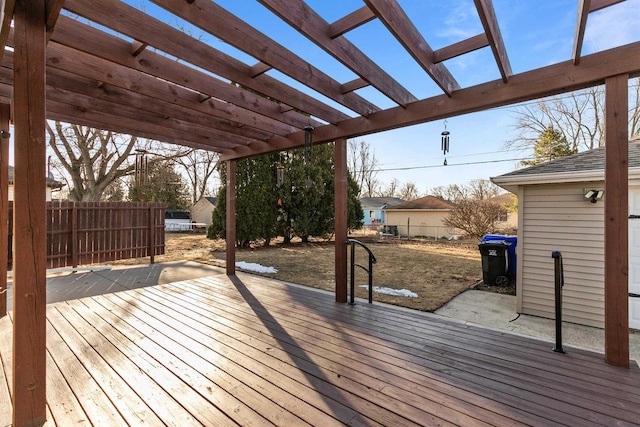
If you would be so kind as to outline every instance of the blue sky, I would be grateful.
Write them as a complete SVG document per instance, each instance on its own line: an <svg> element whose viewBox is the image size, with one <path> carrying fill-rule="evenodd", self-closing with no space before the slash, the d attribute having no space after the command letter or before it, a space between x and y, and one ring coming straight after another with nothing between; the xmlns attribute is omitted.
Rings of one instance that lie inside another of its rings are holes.
<svg viewBox="0 0 640 427"><path fill-rule="evenodd" d="M443 120L358 138L369 143L380 161L379 180L386 184L395 178L402 182L414 182L422 193L435 186L466 183L473 179L485 179L516 169L520 158L527 157L530 153L506 150L504 143L513 137L514 107L507 107L448 119L447 127L451 134L450 152L447 156L448 166L443 166L444 157L440 149L440 134L444 127ZM494 0L494 5L513 71L519 73L570 59L572 47L578 0ZM431 0L397 0L434 50L483 32L472 0L453 1ZM441 94L440 90L378 21L375 20L345 35L353 42L419 99ZM215 0L220 5L316 66L339 82L346 82L356 78L355 74L332 58L254 0ZM590 15L585 36L583 55L640 40L640 0L629 0ZM445 62L462 88L501 78L489 47ZM327 22L332 22L363 6L362 0L306 0ZM180 20L146 0L127 0L131 5L142 8L171 25L185 25ZM251 65L257 61L196 28L192 32L201 36L203 40ZM371 87L357 92L382 108L394 107L394 103ZM273 76L314 95L349 114L353 113L275 71L269 71Z"/></svg>

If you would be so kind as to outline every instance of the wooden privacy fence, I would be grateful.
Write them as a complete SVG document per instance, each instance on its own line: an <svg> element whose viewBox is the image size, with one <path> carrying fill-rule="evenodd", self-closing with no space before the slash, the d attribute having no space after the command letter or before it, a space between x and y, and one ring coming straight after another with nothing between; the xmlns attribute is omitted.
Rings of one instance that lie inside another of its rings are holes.
<svg viewBox="0 0 640 427"><path fill-rule="evenodd" d="M150 257L153 264L155 255L164 254L165 248L164 228L165 210L165 203L91 202L47 201L47 267L52 268L92 264L131 258ZM13 202L9 202L9 261L12 260L13 215Z"/></svg>

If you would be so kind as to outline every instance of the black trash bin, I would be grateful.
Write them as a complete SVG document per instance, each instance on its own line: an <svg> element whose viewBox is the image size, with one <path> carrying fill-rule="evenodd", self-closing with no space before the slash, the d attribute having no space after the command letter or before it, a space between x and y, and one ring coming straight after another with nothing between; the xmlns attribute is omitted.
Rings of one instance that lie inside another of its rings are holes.
<svg viewBox="0 0 640 427"><path fill-rule="evenodd" d="M509 284L508 261L507 251L511 244L505 241L487 241L479 244L478 246L481 254L483 274L483 282L487 285L492 285L505 286Z"/></svg>

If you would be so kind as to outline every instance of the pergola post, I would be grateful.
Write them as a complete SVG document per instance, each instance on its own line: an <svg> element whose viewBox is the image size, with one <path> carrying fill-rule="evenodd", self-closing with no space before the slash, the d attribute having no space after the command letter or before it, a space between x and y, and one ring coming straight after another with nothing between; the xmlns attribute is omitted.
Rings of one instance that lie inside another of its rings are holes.
<svg viewBox="0 0 640 427"><path fill-rule="evenodd" d="M7 287L8 245L8 188L9 178L8 174L9 160L9 146L10 106L7 104L0 104L0 317L6 316L7 310L7 297L6 293Z"/></svg>
<svg viewBox="0 0 640 427"><path fill-rule="evenodd" d="M604 283L605 309L605 360L610 364L623 367L629 367L629 330L628 307L628 78L627 74L606 78L605 113L605 259L605 279Z"/></svg>
<svg viewBox="0 0 640 427"><path fill-rule="evenodd" d="M334 144L334 183L335 229L335 294L336 302L343 303L347 301L347 247L346 242L348 234L347 215L347 143L346 139L342 138L336 140Z"/></svg>
<svg viewBox="0 0 640 427"><path fill-rule="evenodd" d="M46 0L22 0L15 3L14 18L14 124L15 136L14 203L13 328L13 425L17 427L42 425L46 420L46 186L45 93L45 21Z"/></svg>
<svg viewBox="0 0 640 427"><path fill-rule="evenodd" d="M237 160L227 160L226 183L226 274L230 276L235 275L235 257L236 227L236 168Z"/></svg>

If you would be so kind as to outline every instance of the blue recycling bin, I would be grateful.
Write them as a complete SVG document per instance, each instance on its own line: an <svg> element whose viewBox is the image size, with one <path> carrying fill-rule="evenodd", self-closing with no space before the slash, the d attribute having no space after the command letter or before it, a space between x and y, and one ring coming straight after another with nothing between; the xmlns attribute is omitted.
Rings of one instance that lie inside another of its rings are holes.
<svg viewBox="0 0 640 427"><path fill-rule="evenodd" d="M516 263L517 259L516 256L517 236L512 236L492 234L488 234L482 237L481 243L496 241L503 241L511 245L507 248L508 264L508 271L513 280L516 276Z"/></svg>

